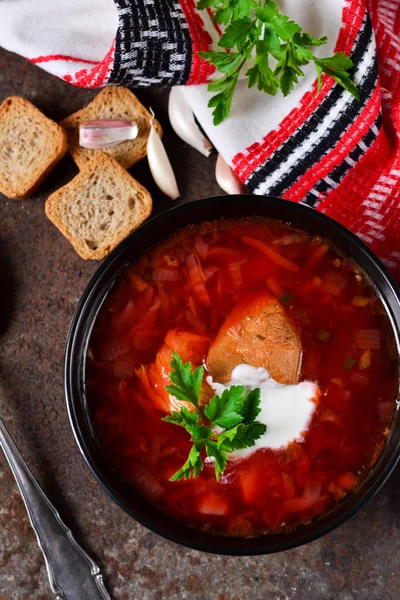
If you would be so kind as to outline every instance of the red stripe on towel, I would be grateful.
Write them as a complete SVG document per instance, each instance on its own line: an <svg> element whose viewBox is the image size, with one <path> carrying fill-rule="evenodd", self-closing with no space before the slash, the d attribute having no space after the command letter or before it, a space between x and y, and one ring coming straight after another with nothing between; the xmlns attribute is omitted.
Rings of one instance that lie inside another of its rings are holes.
<svg viewBox="0 0 400 600"><path fill-rule="evenodd" d="M94 61L86 59L76 57L72 56L57 54L50 55L45 55L34 58L27 58L33 64L39 64L54 61L79 62L86 64L98 65L98 61Z"/></svg>
<svg viewBox="0 0 400 600"><path fill-rule="evenodd" d="M194 0L180 0L181 7L188 25L192 43L192 62L190 76L187 85L203 83L207 82L215 71L215 67L211 65L198 55L198 51L207 51L211 49L212 43L212 39L209 33L205 30L203 21L199 13L196 12Z"/></svg>
<svg viewBox="0 0 400 600"><path fill-rule="evenodd" d="M91 69L84 69L79 71L74 74L66 74L63 78L70 83L78 87L97 88L107 84L113 67L115 52L115 39L113 44L103 61L99 62Z"/></svg>
<svg viewBox="0 0 400 600"><path fill-rule="evenodd" d="M343 162L347 156L363 138L376 120L379 114L381 105L380 100L381 97L379 85L374 91L370 99L358 117L346 131L343 136L327 155L322 157L318 163L313 164L310 168L284 195L285 198L289 198L296 201L301 200L316 183L316 182L325 177L337 166Z"/></svg>

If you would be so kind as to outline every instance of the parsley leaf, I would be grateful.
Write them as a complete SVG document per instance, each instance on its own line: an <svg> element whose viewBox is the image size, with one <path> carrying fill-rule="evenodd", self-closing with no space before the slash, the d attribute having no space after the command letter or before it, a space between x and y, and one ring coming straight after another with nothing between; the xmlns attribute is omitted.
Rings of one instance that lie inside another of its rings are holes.
<svg viewBox="0 0 400 600"><path fill-rule="evenodd" d="M170 479L170 481L177 481L183 479L187 479L191 477L197 477L197 476L203 468L204 466L203 462L201 458L201 453L202 443L198 443L193 445L189 453L188 458L184 464Z"/></svg>
<svg viewBox="0 0 400 600"><path fill-rule="evenodd" d="M164 421L168 422L185 427L187 430L191 432L191 427L198 424L198 415L194 412L190 412L187 408L183 406L181 411L174 411L169 415L163 418Z"/></svg>
<svg viewBox="0 0 400 600"><path fill-rule="evenodd" d="M256 85L260 91L263 91L274 96L279 88L279 81L270 67L268 61L268 52L274 49L274 42L272 38L255 43L256 44L257 52L254 66L247 71L246 75L248 78L248 87L250 88ZM278 48L280 48L280 44L278 39Z"/></svg>
<svg viewBox="0 0 400 600"><path fill-rule="evenodd" d="M208 104L209 107L215 107L213 114L213 121L216 126L225 119L229 114L233 97L241 67L241 66L232 76L226 77L223 83L221 81L221 93L216 95L211 98Z"/></svg>
<svg viewBox="0 0 400 600"><path fill-rule="evenodd" d="M350 69L353 64L351 60L347 55L342 52L338 52L334 56L320 59L315 58L315 62L326 67L337 71Z"/></svg>
<svg viewBox="0 0 400 600"><path fill-rule="evenodd" d="M233 386L228 389L224 390L220 397L214 396L210 401L204 411L205 414L212 424L226 429L230 428L241 422L243 418L240 411L243 406L243 399L244 387L240 386Z"/></svg>
<svg viewBox="0 0 400 600"><path fill-rule="evenodd" d="M231 3L234 7L234 16L236 19L244 17L248 15L251 11L251 9L257 7L257 2L254 0L231 0Z"/></svg>
<svg viewBox="0 0 400 600"><path fill-rule="evenodd" d="M198 54L212 65L216 66L221 73L229 73L238 65L242 58L241 53L229 53L214 51L204 52L206 51L202 51Z"/></svg>
<svg viewBox="0 0 400 600"><path fill-rule="evenodd" d="M199 423L199 416L197 412L190 412L184 405L179 413L175 411L170 415L168 415L161 420L163 420L170 423L181 426L187 430L191 435L191 441L195 442L204 440L211 436L213 430Z"/></svg>
<svg viewBox="0 0 400 600"><path fill-rule="evenodd" d="M258 6L254 0L199 0L197 6L199 9L214 8L214 18L217 23L228 24L231 18L238 19L247 16L250 12L252 8Z"/></svg>
<svg viewBox="0 0 400 600"><path fill-rule="evenodd" d="M241 424L237 425L235 434L231 440L224 440L223 447L225 448L229 447L229 451L239 450L245 448L253 446L256 440L260 438L265 433L267 428L265 424L257 421L247 424Z"/></svg>
<svg viewBox="0 0 400 600"><path fill-rule="evenodd" d="M340 52L331 57L320 59L314 58L314 63L317 69L317 73L319 73L319 80L320 78L320 73L323 72L329 75L343 87L349 91L355 98L360 99L359 92L346 70L351 68L353 64L350 58L345 55L344 53Z"/></svg>
<svg viewBox="0 0 400 600"><path fill-rule="evenodd" d="M172 370L170 374L170 378L174 385L170 385L166 386L166 391L180 400L185 400L191 403L198 409L199 407L198 400L204 373L204 368L201 366L196 369L192 372L190 362L184 364L178 354L175 351L172 356L171 366Z"/></svg>
<svg viewBox="0 0 400 600"><path fill-rule="evenodd" d="M165 416L162 420L168 423L183 427L190 435L190 441L193 445L186 461L170 480L175 481L197 476L204 466L201 456L203 451L214 460L215 476L218 481L225 470L230 452L255 445L256 440L266 432L266 425L255 420L260 412L261 391L257 388L246 394L244 386L232 386L224 390L221 396L214 396L204 410L199 405L199 399L200 389L205 369L199 367L192 372L190 363L184 364L178 354L174 353L172 357L170 378L176 385L165 386L168 392L181 400L188 400L196 409L191 411L183 405L180 411L174 411L169 415Z"/></svg>
<svg viewBox="0 0 400 600"><path fill-rule="evenodd" d="M226 77L210 83L208 90L220 92L212 97L207 105L214 108L213 115L213 121L216 126L225 119L229 114L234 93L240 72L246 60L241 53L229 53L211 51L213 52L199 52L199 55L218 68L221 73L227 73Z"/></svg>
<svg viewBox="0 0 400 600"><path fill-rule="evenodd" d="M243 403L243 406L241 412L243 419L243 424L248 424L254 421L261 411L260 405L261 401L261 392L259 388L257 388L249 392Z"/></svg>
<svg viewBox="0 0 400 600"><path fill-rule="evenodd" d="M208 8L212 8L218 6L219 2L219 0L199 0L197 4L197 8L200 10L203 10Z"/></svg>
<svg viewBox="0 0 400 600"><path fill-rule="evenodd" d="M205 442L207 456L214 458L215 472L216 478L218 482L222 473L223 474L225 470L227 462L227 452L222 449L217 445L219 443L209 440Z"/></svg>
<svg viewBox="0 0 400 600"><path fill-rule="evenodd" d="M322 88L322 73L328 75L358 99L360 94L349 73L353 65L351 59L341 51L331 57L317 58L313 53L312 48L324 45L327 41L326 37L315 38L309 33L303 32L300 26L288 17L280 12L276 2L269 0L198 0L197 9L213 9L215 22L226 25L225 30L218 42L218 46L231 52L219 51L199 52L200 56L215 67L224 77L210 83L208 87L210 92L218 92L209 100L209 107L213 108L213 121L216 126L229 115L238 79L244 64L250 59L254 64L245 72L249 88L256 87L261 91L274 96L280 88L284 96L288 95L304 74L301 67L313 62L317 71L318 91ZM278 62L273 70L268 62L271 56Z"/></svg>
<svg viewBox="0 0 400 600"><path fill-rule="evenodd" d="M300 38L300 43L304 45L305 46L321 46L326 44L328 40L329 39L325 36L320 38L314 38L308 33L302 33L301 37Z"/></svg>
<svg viewBox="0 0 400 600"><path fill-rule="evenodd" d="M247 17L231 22L225 30L219 41L219 45L224 48L234 48L236 45L239 50L245 47L248 40L249 34L252 30L254 26L252 20Z"/></svg>
<svg viewBox="0 0 400 600"><path fill-rule="evenodd" d="M281 40L286 41L290 40L296 32L301 32L300 26L293 22L286 16L279 13L278 8L275 2L268 1L263 8L258 8L256 11L256 16L261 21L269 24L275 31L277 35Z"/></svg>

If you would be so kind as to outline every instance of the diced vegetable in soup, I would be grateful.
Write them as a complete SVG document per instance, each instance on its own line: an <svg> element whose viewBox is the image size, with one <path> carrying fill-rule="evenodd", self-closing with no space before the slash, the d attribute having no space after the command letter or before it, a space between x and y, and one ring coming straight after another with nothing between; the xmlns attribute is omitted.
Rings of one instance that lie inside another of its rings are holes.
<svg viewBox="0 0 400 600"><path fill-rule="evenodd" d="M390 430L398 391L397 361L393 334L384 307L363 274L327 242L269 220L249 219L234 221L223 220L190 227L148 252L126 271L104 305L94 327L88 357L89 401L99 441L119 474L161 510L195 528L235 536L253 536L298 525L330 510L356 489L376 463Z"/></svg>

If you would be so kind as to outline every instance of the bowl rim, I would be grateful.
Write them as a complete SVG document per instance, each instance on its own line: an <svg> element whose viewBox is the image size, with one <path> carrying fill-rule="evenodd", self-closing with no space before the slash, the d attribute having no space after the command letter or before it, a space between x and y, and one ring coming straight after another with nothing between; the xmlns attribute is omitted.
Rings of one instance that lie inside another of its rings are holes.
<svg viewBox="0 0 400 600"><path fill-rule="evenodd" d="M304 205L274 197L266 196L231 195L211 197L192 201L172 207L147 221L118 245L97 269L85 288L76 307L67 336L64 369L64 390L70 424L78 447L92 474L110 498L131 517L150 530L169 540L189 548L214 554L237 556L255 556L283 551L303 545L317 539L335 529L351 518L372 499L388 479L400 460L400 435L397 445L380 473L358 498L349 503L348 499L354 497L363 484L340 504L344 509L327 522L323 523L323 516L314 522L322 522L314 531L306 531L289 539L279 542L277 547L265 540L265 546L259 543L253 547L240 547L240 540L262 540L279 534L268 534L250 538L230 537L208 534L184 525L182 529L193 534L188 536L173 532L161 522L156 523L126 501L110 483L106 475L102 472L87 445L82 424L77 414L75 403L83 400L76 397L83 393L73 387L73 373L75 366L77 338L82 327L89 329L82 322L100 284L112 270L113 266L139 236L144 236L169 219L181 216L187 216L186 225L178 226L177 230L191 224L190 216L193 206L206 209L220 203L224 205L246 203L254 208L268 203L276 208L281 208L283 203L292 205L290 210L299 215L311 211L314 219L325 225L352 245L357 247L369 265L377 271L397 302L397 310L390 315L398 352L400 347L400 289L394 279L374 253L354 234L348 229L328 216ZM376 473L387 451L387 445L367 479L368 480ZM219 546L218 541L222 538L232 540L231 546ZM163 515L167 522L178 523L173 517ZM114 272L111 278L114 283L117 276ZM90 332L96 316L89 326ZM391 436L397 425L393 424ZM288 219L281 219L283 223L288 223ZM400 421L396 415L393 421ZM364 270L358 260L357 264ZM148 249L155 245L149 244Z"/></svg>

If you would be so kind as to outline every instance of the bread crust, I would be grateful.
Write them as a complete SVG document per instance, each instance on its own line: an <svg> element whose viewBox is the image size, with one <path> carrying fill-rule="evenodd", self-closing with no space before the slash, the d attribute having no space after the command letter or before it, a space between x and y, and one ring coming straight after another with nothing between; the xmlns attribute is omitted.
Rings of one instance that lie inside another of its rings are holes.
<svg viewBox="0 0 400 600"><path fill-rule="evenodd" d="M111 157L103 153L97 155L78 175L67 184L52 194L47 200L45 206L45 213L50 220L70 242L80 257L86 260L90 259L99 260L104 258L124 239L131 233L151 214L152 204L152 198L148 191ZM60 201L72 192L70 202L73 203L73 195L80 186L89 185L89 178L94 172L100 176L109 172L132 187L135 191L143 196L142 210L132 214L132 218L126 223L126 227L118 232L107 236L107 245L96 249L91 249L66 225L65 217L59 209Z"/></svg>
<svg viewBox="0 0 400 600"><path fill-rule="evenodd" d="M43 121L43 126L51 131L51 136L49 136L53 145L52 149L43 164L43 169L38 173L36 169L33 173L25 172L25 178L20 181L18 185L10 185L2 175L0 163L0 192L6 196L13 199L21 199L29 197L37 189L66 153L68 145L68 138L67 134L58 124L47 117L29 101L21 97L12 96L5 99L0 107L0 146L3 147L7 146L12 147L12 141L8 132L3 130L5 130L8 119L15 119L17 113L27 116L32 116ZM29 144L29 137L25 142ZM4 161L8 159L2 157Z"/></svg>

